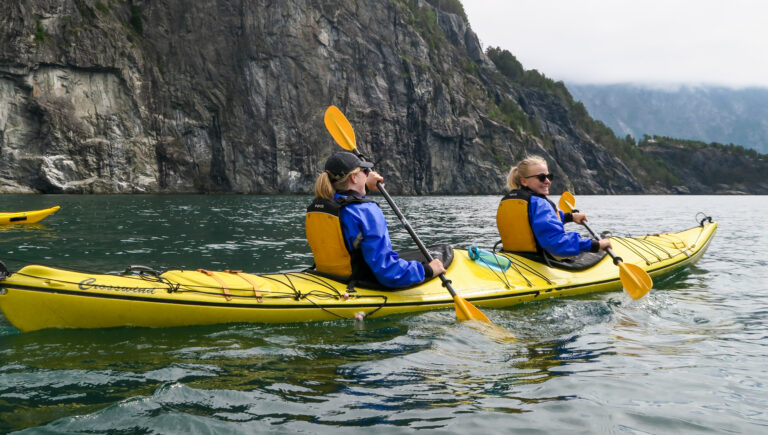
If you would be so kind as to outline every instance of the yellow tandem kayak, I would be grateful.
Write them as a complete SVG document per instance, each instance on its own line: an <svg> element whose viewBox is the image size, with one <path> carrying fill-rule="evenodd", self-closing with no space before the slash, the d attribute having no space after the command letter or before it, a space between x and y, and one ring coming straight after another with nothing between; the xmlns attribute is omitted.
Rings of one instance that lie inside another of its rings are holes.
<svg viewBox="0 0 768 435"><path fill-rule="evenodd" d="M0 224L25 224L36 223L59 210L61 206L55 206L50 208L41 210L17 212L0 212Z"/></svg>
<svg viewBox="0 0 768 435"><path fill-rule="evenodd" d="M29 331L47 328L96 328L126 326L163 327L239 322L273 323L323 321L361 317L375 317L453 307L453 299L437 278L407 289L397 291L356 287L350 290L346 284L306 271L270 274L249 274L236 271L175 270L157 273L147 269L134 269L131 275L92 274L30 264L0 281L0 307L8 320L19 330ZM552 267L519 255L503 254L512 264L505 272L470 258L467 250L455 249L447 273L458 295L479 307L505 307L534 300L621 289L618 268L607 255L587 270L568 270ZM635 237L611 237L614 252L626 262L636 264L655 278L695 262L703 255L717 228L717 222L703 222L700 226L675 233L665 233Z"/></svg>

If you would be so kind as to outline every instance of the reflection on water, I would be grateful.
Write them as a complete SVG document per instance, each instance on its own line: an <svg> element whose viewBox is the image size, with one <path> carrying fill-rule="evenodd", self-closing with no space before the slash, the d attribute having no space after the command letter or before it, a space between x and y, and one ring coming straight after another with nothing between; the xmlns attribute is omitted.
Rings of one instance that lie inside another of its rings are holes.
<svg viewBox="0 0 768 435"><path fill-rule="evenodd" d="M551 432L565 430L592 433L617 432L763 432L768 422L765 366L768 298L765 253L768 240L757 224L768 211L768 204L758 197L578 197L579 208L588 213L593 229L627 235L692 227L696 211L709 212L722 225L708 252L697 265L655 281L654 291L637 302L621 292L536 302L507 309L482 309L494 323L514 333L518 341L502 340L471 325L457 323L453 309L367 320L285 325L240 324L158 329L49 330L21 334L0 317L0 431L173 433L186 432L348 432L361 430L386 433L431 429L447 432ZM129 264L143 264L157 269L180 268L241 269L256 272L301 269L313 262L303 235L303 216L308 196L27 196L5 195L6 208L37 209L59 204L63 209L39 225L0 226L1 259L13 269L30 262L102 272L123 270ZM495 210L499 197L395 198L425 243L490 246L496 241ZM382 200L396 249L412 249L412 243Z"/></svg>

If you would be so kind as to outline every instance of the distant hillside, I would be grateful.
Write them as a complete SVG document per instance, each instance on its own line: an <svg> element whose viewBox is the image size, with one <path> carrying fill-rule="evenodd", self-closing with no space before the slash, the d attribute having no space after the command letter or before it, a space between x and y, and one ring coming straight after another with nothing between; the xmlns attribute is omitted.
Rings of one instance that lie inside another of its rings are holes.
<svg viewBox="0 0 768 435"><path fill-rule="evenodd" d="M568 84L567 87L575 99L582 102L592 116L606 124L620 137L630 135L639 140L645 135L656 135L727 144L731 143L754 149L762 153L768 153L768 89L761 88L733 89L721 87L683 87L673 90L654 89L628 84L606 85L584 85Z"/></svg>
<svg viewBox="0 0 768 435"><path fill-rule="evenodd" d="M653 168L654 172L650 178L640 173L635 173L641 178L649 179L644 186L647 192L666 194L674 193L691 194L765 194L768 190L768 155L736 145L707 144L700 142L657 136L651 137L647 136L638 143L637 149L645 162L655 162Z"/></svg>

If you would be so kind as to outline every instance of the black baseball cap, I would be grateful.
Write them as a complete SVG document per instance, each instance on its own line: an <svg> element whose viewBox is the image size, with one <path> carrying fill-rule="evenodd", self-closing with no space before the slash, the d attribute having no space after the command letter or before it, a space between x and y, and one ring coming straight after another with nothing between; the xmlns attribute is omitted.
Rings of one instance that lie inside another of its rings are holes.
<svg viewBox="0 0 768 435"><path fill-rule="evenodd" d="M326 162L325 167L325 171L329 172L334 180L340 179L357 168L372 168L374 164L362 160L357 156L350 152L343 151L332 154Z"/></svg>

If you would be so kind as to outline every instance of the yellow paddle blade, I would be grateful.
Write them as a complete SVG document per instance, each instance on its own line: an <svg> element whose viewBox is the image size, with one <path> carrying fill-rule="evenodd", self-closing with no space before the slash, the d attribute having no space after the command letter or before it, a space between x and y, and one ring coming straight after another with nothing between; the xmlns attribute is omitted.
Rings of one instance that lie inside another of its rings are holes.
<svg viewBox="0 0 768 435"><path fill-rule="evenodd" d="M473 305L458 295L454 297L454 303L456 311L457 319L462 322L466 322L472 327L495 339L497 341L516 341L515 336L504 327L494 324L480 311Z"/></svg>
<svg viewBox="0 0 768 435"><path fill-rule="evenodd" d="M652 280L648 273L637 265L620 262L618 266L620 270L620 279L624 288L633 299L639 299L649 292L653 284ZM575 198L569 191L564 191L561 195L558 205L560 209L567 213L572 212L575 207ZM585 223L584 224L591 233L595 239L600 240ZM609 248L608 252L612 258L617 259Z"/></svg>
<svg viewBox="0 0 768 435"><path fill-rule="evenodd" d="M644 296L651 288L653 284L652 280L648 273L637 265L622 262L618 264L620 271L620 279L624 288L633 299L638 299Z"/></svg>
<svg viewBox="0 0 768 435"><path fill-rule="evenodd" d="M572 212L575 207L575 199L573 195L568 191L564 191L561 195L558 205L561 210L566 213Z"/></svg>
<svg viewBox="0 0 768 435"><path fill-rule="evenodd" d="M458 296L454 296L454 302L458 321L464 321L471 320L480 321L490 323L492 322L478 309L473 305L464 299L457 295Z"/></svg>
<svg viewBox="0 0 768 435"><path fill-rule="evenodd" d="M356 148L355 133L350 123L341 111L335 106L329 106L326 111L324 117L324 121L327 129L338 145L349 151L354 151Z"/></svg>

